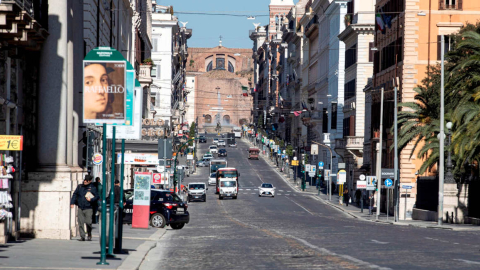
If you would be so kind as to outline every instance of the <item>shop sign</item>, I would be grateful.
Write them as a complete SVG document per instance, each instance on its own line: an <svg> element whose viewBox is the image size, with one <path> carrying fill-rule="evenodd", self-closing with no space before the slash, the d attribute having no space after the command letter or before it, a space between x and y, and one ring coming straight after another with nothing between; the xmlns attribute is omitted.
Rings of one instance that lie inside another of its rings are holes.
<svg viewBox="0 0 480 270"><path fill-rule="evenodd" d="M95 153L93 156L92 161L94 165L101 165L103 162L103 155L99 153Z"/></svg>
<svg viewBox="0 0 480 270"><path fill-rule="evenodd" d="M0 150L13 151L22 151L23 149L23 136L17 135L0 135Z"/></svg>
<svg viewBox="0 0 480 270"><path fill-rule="evenodd" d="M129 165L148 165L155 166L159 165L158 157L158 153L125 153L124 162L124 164ZM121 153L117 153L117 164L121 163L122 154Z"/></svg>

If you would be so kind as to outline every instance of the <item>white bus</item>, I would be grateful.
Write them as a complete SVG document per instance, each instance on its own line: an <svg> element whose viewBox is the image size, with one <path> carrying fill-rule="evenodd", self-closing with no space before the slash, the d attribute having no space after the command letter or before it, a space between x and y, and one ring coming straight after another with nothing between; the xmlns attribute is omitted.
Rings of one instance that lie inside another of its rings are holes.
<svg viewBox="0 0 480 270"><path fill-rule="evenodd" d="M227 166L227 161L224 159L212 159L210 163L210 174L215 173L218 169L222 168L226 168Z"/></svg>
<svg viewBox="0 0 480 270"><path fill-rule="evenodd" d="M235 127L231 130L233 131L231 132L235 134L235 138L241 138L242 129L238 127Z"/></svg>

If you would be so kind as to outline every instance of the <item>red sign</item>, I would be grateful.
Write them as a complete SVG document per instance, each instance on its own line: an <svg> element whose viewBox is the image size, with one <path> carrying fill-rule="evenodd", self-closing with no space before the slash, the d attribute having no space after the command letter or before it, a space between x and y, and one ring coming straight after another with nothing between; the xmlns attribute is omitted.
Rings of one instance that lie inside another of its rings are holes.
<svg viewBox="0 0 480 270"><path fill-rule="evenodd" d="M163 184L163 181L161 180L165 180L165 176L163 176L163 178L161 173L153 173L153 184Z"/></svg>
<svg viewBox="0 0 480 270"><path fill-rule="evenodd" d="M152 172L135 172L134 187L133 211L132 216L132 228L149 228L150 210L150 203L152 176Z"/></svg>

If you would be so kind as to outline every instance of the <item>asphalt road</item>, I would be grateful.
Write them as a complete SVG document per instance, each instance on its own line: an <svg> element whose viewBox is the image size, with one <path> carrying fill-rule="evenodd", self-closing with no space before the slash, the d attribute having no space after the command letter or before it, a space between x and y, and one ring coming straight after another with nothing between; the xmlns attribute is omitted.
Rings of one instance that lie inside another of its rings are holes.
<svg viewBox="0 0 480 270"><path fill-rule="evenodd" d="M247 144L237 139L238 149L228 148L228 166L237 168L241 174L238 200L227 199L220 201L214 193L214 185L208 191L207 202L189 202L190 222L181 230L168 230L156 247L150 251L140 269L480 269L480 232L462 232L376 224L357 220L324 204L314 196L296 192L263 160L248 160ZM262 182L274 184L277 193L275 198L265 197L258 197L258 187ZM200 171L186 179L185 183L197 181L208 182L208 168L198 168ZM213 140L209 138L207 144L200 144L200 154L204 153Z"/></svg>

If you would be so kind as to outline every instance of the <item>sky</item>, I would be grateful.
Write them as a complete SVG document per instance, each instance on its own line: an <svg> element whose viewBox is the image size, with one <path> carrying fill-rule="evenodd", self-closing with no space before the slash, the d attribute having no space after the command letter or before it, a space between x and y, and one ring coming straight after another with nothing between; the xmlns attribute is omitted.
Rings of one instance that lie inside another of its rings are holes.
<svg viewBox="0 0 480 270"><path fill-rule="evenodd" d="M157 0L158 5L168 6L172 5L175 13L181 22L188 22L187 27L193 30L192 36L188 41L188 47L214 47L219 45L219 37L222 36L222 45L229 48L253 48L253 43L249 38L249 31L254 29L253 23L260 23L264 25L268 24L268 7L271 0ZM184 12L223 13L241 15L264 15L262 16L256 16L254 20L250 20L245 16L238 17L228 16L201 15L191 14L182 14L179 12ZM299 0L294 0L295 4Z"/></svg>

